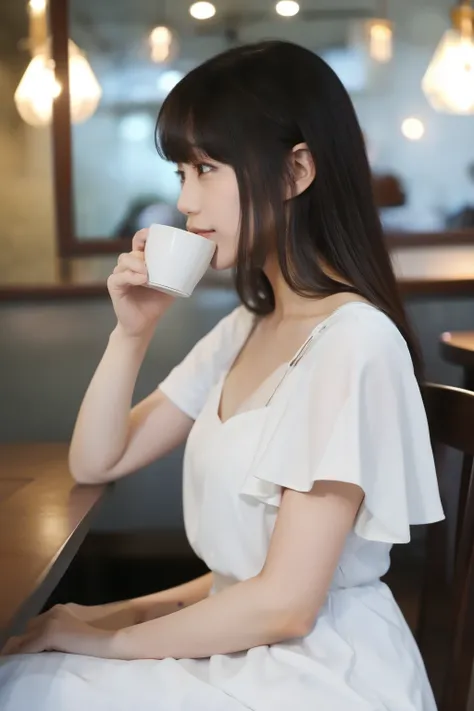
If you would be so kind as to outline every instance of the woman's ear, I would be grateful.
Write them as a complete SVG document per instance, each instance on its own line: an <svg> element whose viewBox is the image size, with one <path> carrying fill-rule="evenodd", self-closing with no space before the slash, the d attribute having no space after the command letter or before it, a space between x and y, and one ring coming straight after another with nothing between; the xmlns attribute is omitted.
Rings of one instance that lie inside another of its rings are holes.
<svg viewBox="0 0 474 711"><path fill-rule="evenodd" d="M287 200L304 192L312 183L316 176L316 166L312 155L306 143L301 143L294 146L289 156L290 164L290 172L292 176L292 185L288 188Z"/></svg>

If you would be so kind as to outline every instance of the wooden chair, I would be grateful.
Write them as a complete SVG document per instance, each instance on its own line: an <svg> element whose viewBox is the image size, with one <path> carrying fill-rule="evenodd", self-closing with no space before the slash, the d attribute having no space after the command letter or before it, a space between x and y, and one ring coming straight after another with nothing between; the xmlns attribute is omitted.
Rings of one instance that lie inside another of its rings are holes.
<svg viewBox="0 0 474 711"><path fill-rule="evenodd" d="M427 413L441 493L454 478L452 450L457 450L461 459L459 494L457 498L457 512L445 504L446 520L428 527L425 571L416 636L436 697L439 711L467 711L474 655L474 392L436 384L426 384L423 388L423 396Z"/></svg>

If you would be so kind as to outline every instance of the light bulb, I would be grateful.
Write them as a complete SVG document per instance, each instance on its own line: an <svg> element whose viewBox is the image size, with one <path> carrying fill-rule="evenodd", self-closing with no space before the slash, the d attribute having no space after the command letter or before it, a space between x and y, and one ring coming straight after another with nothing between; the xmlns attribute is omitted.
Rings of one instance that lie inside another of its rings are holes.
<svg viewBox="0 0 474 711"><path fill-rule="evenodd" d="M173 50L174 40L173 34L169 28L164 26L160 26L154 28L150 34L151 58L153 62L158 63L164 62L170 58Z"/></svg>
<svg viewBox="0 0 474 711"><path fill-rule="evenodd" d="M451 29L445 33L422 80L422 88L430 104L438 111L457 114L474 114L474 44L472 36L466 35L455 29Z"/></svg>
<svg viewBox="0 0 474 711"><path fill-rule="evenodd" d="M385 63L391 60L392 54L392 49L393 31L391 22L383 19L370 20L367 25L369 52L370 55L376 62Z"/></svg>
<svg viewBox="0 0 474 711"><path fill-rule="evenodd" d="M150 34L150 42L153 44L171 44L172 40L172 34L168 27L162 26L158 27L154 28Z"/></svg>
<svg viewBox="0 0 474 711"><path fill-rule="evenodd" d="M35 14L39 15L44 13L46 9L46 0L30 0L29 3L29 7L31 11Z"/></svg>
<svg viewBox="0 0 474 711"><path fill-rule="evenodd" d="M425 128L422 121L414 117L409 117L402 122L401 130L403 135L408 139L414 141L420 140L423 136L425 132Z"/></svg>
<svg viewBox="0 0 474 711"><path fill-rule="evenodd" d="M38 54L31 61L26 70L14 95L14 100L20 115L25 122L34 126L40 126L47 125L51 120L53 100L61 93L61 87L55 76L53 64L45 54Z"/></svg>
<svg viewBox="0 0 474 711"><path fill-rule="evenodd" d="M166 44L154 44L151 49L151 58L154 63L160 63L164 62L170 58L171 52L171 46Z"/></svg>
<svg viewBox="0 0 474 711"><path fill-rule="evenodd" d="M299 12L300 8L299 4L293 0L282 0L278 2L275 8L277 13L282 16L287 17L295 16Z"/></svg>
<svg viewBox="0 0 474 711"><path fill-rule="evenodd" d="M90 118L97 108L102 94L101 88L93 72L87 59L80 51L76 44L69 39L69 65L71 112L72 121L76 123L80 123Z"/></svg>
<svg viewBox="0 0 474 711"><path fill-rule="evenodd" d="M25 122L33 126L44 126L49 124L52 118L53 102L61 92L61 87L55 76L54 64L49 55L49 47L45 46L40 49L30 62L17 88L14 97L18 112ZM85 56L81 53L73 41L69 40L68 44L69 52L69 75L71 119L75 124L86 120L95 112L101 97L102 91Z"/></svg>
<svg viewBox="0 0 474 711"><path fill-rule="evenodd" d="M474 10L470 0L462 0L451 10L452 29L445 32L422 80L422 88L429 102L436 110L448 113L461 114L474 114Z"/></svg>
<svg viewBox="0 0 474 711"><path fill-rule="evenodd" d="M212 18L216 13L216 9L214 5L210 2L196 2L190 7L189 11L192 17L199 20L204 20Z"/></svg>

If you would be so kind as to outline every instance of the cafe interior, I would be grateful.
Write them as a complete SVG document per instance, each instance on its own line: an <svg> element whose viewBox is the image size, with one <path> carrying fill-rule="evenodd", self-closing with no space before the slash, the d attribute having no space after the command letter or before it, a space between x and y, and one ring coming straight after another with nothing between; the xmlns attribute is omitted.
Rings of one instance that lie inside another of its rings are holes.
<svg viewBox="0 0 474 711"><path fill-rule="evenodd" d="M394 546L387 581L418 641L441 711L474 709L471 681L474 655L474 7L469 0L305 0L216 0L212 3L171 0L2 0L0 7L0 577L0 642L22 630L28 619L55 604L73 601L90 605L142 595L190 580L208 571L185 540L182 507L182 448L130 476L105 487L76 485L68 470L68 448L79 406L116 321L106 285L119 254L130 251L133 233L154 223L184 228L184 219L175 206L180 190L174 167L158 156L154 138L157 113L168 92L196 65L231 47L267 38L289 39L317 53L332 67L349 92L362 128L373 177L373 190L404 305L420 343L425 363L425 400L446 520L429 527L415 527L409 545ZM201 337L239 304L231 273L208 270L189 299L177 299L158 325L137 380L134 403L149 395Z"/></svg>

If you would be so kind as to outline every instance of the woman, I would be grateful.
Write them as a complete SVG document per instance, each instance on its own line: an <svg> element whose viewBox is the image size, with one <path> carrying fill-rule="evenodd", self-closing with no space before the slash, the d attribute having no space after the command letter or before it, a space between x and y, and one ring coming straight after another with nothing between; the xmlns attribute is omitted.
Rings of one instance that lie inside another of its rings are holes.
<svg viewBox="0 0 474 711"><path fill-rule="evenodd" d="M304 710L345 711L434 711L435 705L420 654L390 590L379 579L387 572L391 545L409 541L409 526L443 518L418 380L421 365L400 301L371 192L371 178L362 136L350 99L334 73L321 59L297 45L274 41L234 49L212 59L188 74L166 99L157 121L158 150L177 165L182 188L178 208L186 215L188 229L210 236L217 244L214 269L236 268L236 284L242 303L193 348L156 391L129 412L137 375L155 327L173 299L143 287L147 277L143 257L146 229L134 236L132 253L121 255L108 285L118 321L81 407L70 449L71 472L80 483L113 481L160 457L187 439L184 469L185 530L194 549L213 572L184 586L136 600L89 609L74 605L56 608L33 621L25 635L10 642L0 673L0 708L4 711L38 710L58 711L126 709L177 711Z"/></svg>

